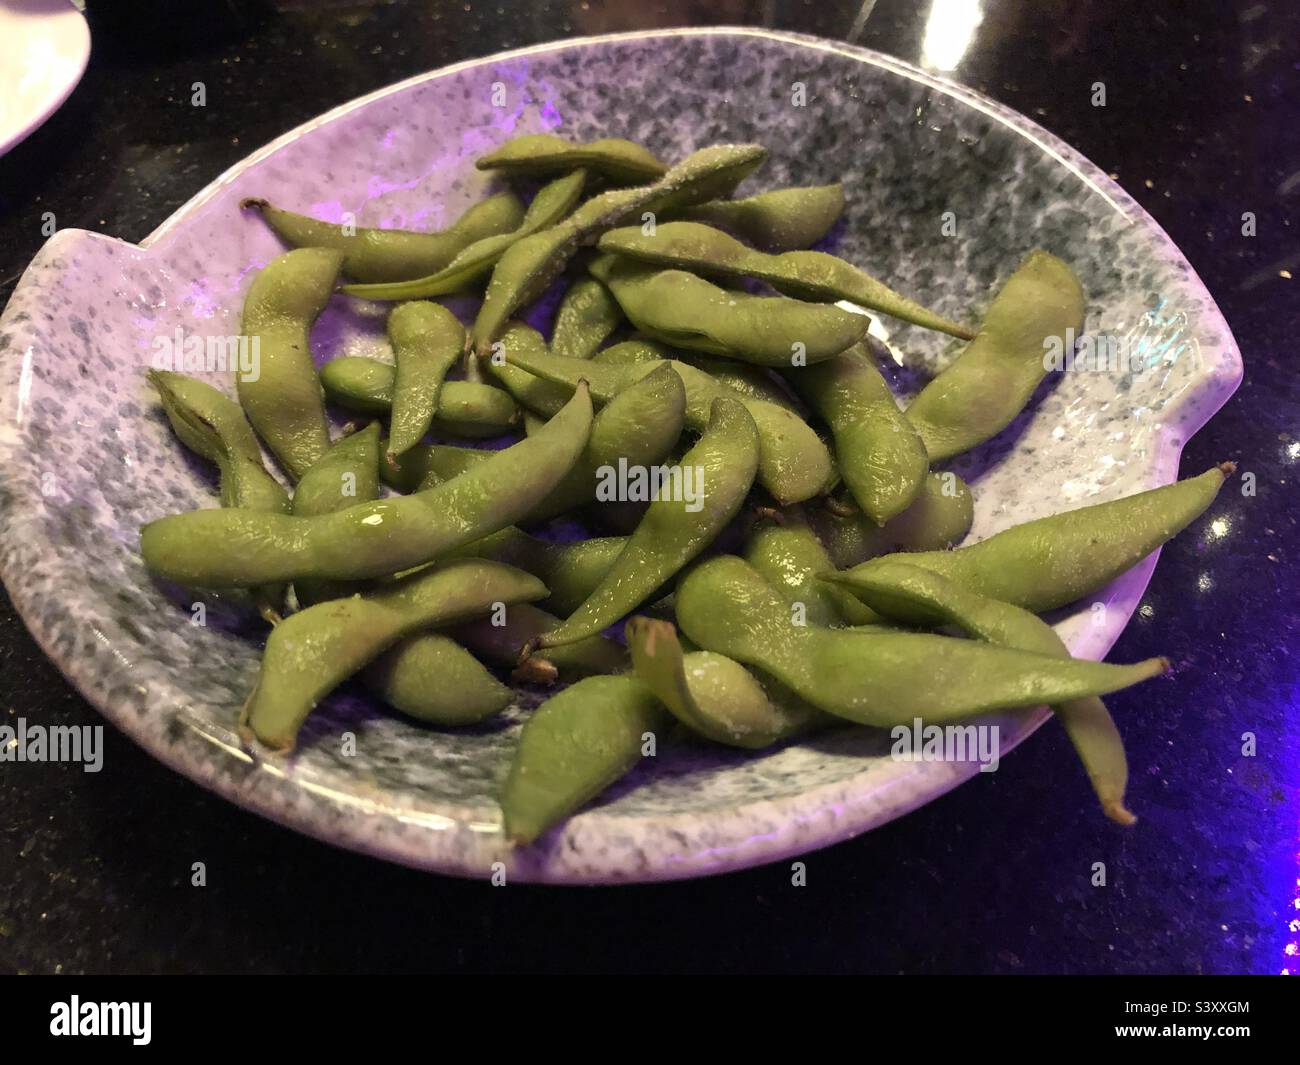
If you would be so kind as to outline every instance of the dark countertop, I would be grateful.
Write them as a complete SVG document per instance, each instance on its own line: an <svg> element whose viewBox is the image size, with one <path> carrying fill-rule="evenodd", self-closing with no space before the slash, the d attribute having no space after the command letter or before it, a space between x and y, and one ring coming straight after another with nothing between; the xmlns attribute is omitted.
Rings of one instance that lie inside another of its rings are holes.
<svg viewBox="0 0 1300 1065"><path fill-rule="evenodd" d="M1246 378L1238 394L1185 449L1184 472L1230 458L1255 475L1256 495L1227 490L1203 519L1165 550L1140 611L1113 652L1121 662L1167 652L1178 662L1177 676L1111 698L1132 762L1131 804L1142 820L1127 832L1100 817L1062 731L1045 727L993 773L868 836L807 856L807 887L792 887L788 862L691 883L612 889L493 887L396 868L295 835L207 794L106 729L104 768L4 763L0 776L0 970L34 972L530 971L1275 972L1300 969L1300 641L1295 572L1300 412L1293 333L1300 318L1300 85L1300 9L1281 3L983 0L983 20L953 76L1034 118L1113 174L1176 240L1218 301L1243 351ZM0 304L42 242L42 216L137 241L221 171L275 136L343 100L460 59L570 35L694 23L763 24L857 42L916 62L925 39L928 4L880 0L866 19L849 3L778 0L397 3L207 2L90 3L93 52L84 80L51 122L0 161ZM0 697L3 714L51 724L97 724L101 719L44 657L0 594ZM208 107L187 106L193 81L207 82ZM207 887L189 886L194 861L206 863ZM1091 886L1093 863L1105 862L1108 887ZM1095 81L1106 83L1107 107L1090 106ZM1256 756L1242 756L1243 733L1255 735ZM1243 212L1253 212L1257 235L1243 236ZM950 36L959 18L934 20Z"/></svg>

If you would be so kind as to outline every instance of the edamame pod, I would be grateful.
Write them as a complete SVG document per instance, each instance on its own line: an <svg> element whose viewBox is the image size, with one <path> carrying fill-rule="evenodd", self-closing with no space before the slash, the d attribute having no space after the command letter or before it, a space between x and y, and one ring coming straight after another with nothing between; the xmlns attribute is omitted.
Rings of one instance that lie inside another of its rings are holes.
<svg viewBox="0 0 1300 1065"><path fill-rule="evenodd" d="M737 200L716 200L683 209L679 214L683 219L720 228L771 254L810 247L825 236L843 211L844 201L842 186L838 183L833 185L780 189Z"/></svg>
<svg viewBox="0 0 1300 1065"><path fill-rule="evenodd" d="M685 413L685 389L681 379L668 364L661 364L648 374L613 397L594 418L588 443L577 463L542 505L528 515L529 522L543 522L594 500L599 503L618 501L619 497L610 490L628 470L651 468L669 455L681 435Z"/></svg>
<svg viewBox="0 0 1300 1065"><path fill-rule="evenodd" d="M343 286L342 291L352 296L377 300L402 300L423 299L460 292L491 271L492 267L512 244L526 236L555 225L571 211L581 195L586 175L585 171L579 170L544 186L533 199L517 228L481 238L463 248L446 266L434 273L410 280L372 284L354 284Z"/></svg>
<svg viewBox="0 0 1300 1065"><path fill-rule="evenodd" d="M490 385L466 381L444 381L436 391L436 414L428 426L436 433L469 437L499 436L514 427L518 420L519 412L510 395ZM397 387L397 369L393 366L368 357L344 356L332 360L320 369L320 381L329 400L347 409L366 414L383 415L392 411Z"/></svg>
<svg viewBox="0 0 1300 1065"><path fill-rule="evenodd" d="M764 683L734 660L712 652L694 652L684 655L672 623L638 616L628 621L626 633L636 676L677 719L701 736L731 746L757 750L798 734L823 717L821 713L771 682Z"/></svg>
<svg viewBox="0 0 1300 1065"><path fill-rule="evenodd" d="M927 328L970 340L974 332L937 314L903 296L851 264L830 254L812 251L793 251L773 256L750 248L721 231L696 222L667 222L649 232L641 227L620 228L603 234L598 244L600 250L663 267L733 278L752 277L766 282L782 293L803 300L832 303L846 301Z"/></svg>
<svg viewBox="0 0 1300 1065"><path fill-rule="evenodd" d="M658 588L708 546L739 509L754 480L758 464L758 435L752 418L739 400L726 397L714 400L712 416L703 434L675 468L665 468L665 474L677 474L676 482L666 475L663 490L656 491L644 516L611 569L585 602L558 627L541 635L537 645L545 649L596 634L640 606Z"/></svg>
<svg viewBox="0 0 1300 1065"><path fill-rule="evenodd" d="M459 625L450 630L450 635L473 652L500 666L515 667L529 642L562 623L560 618L532 604L520 602L504 611L503 624L496 624L496 618L489 617ZM610 674L624 671L628 666L627 651L619 644L603 636L595 636L552 649L546 660L554 669L549 672L526 669L516 679L549 683L558 677L564 679L593 674Z"/></svg>
<svg viewBox="0 0 1300 1065"><path fill-rule="evenodd" d="M755 422L760 440L759 482L782 506L800 502L820 493L831 475L832 463L828 449L807 424L789 409L761 400L748 400L690 365L675 361L669 363L683 380L686 392L686 425L699 432L705 427L713 402L720 398L739 398ZM655 363L648 361L622 365L596 360L576 361L522 348L506 351L505 360L539 378L572 388L581 380L587 380L598 402L605 402L655 369Z"/></svg>
<svg viewBox="0 0 1300 1065"><path fill-rule="evenodd" d="M750 533L744 557L792 607L792 622L825 626L868 623L877 620L875 613L841 589L817 579L833 567L824 548L797 508L778 513L778 521L760 522Z"/></svg>
<svg viewBox="0 0 1300 1065"><path fill-rule="evenodd" d="M884 616L913 624L956 625L972 636L995 644L1067 658L1070 651L1049 624L1024 609L975 594L935 573L901 562L892 562L878 567L872 572L842 579L870 606ZM1106 815L1118 823L1128 825L1137 820L1123 804L1128 772L1122 740L1105 704L1095 695L1051 707L1073 743ZM840 581L838 573L827 579Z"/></svg>
<svg viewBox="0 0 1300 1065"><path fill-rule="evenodd" d="M586 385L580 386L569 404L535 434L506 449L461 476L417 494L358 505L336 513L309 518L227 511L202 510L161 519L143 527L140 550L148 568L167 579L200 586L247 586L312 577L360 579L404 572L509 525L541 502L573 465L589 437L592 413Z"/></svg>
<svg viewBox="0 0 1300 1065"><path fill-rule="evenodd" d="M298 517L309 517L336 512L357 504L376 500L379 494L379 424L373 422L364 428L335 442L322 458L305 473L295 489L291 513ZM295 594L300 605L305 607L324 600L346 597L360 591L360 584L349 582L303 580L295 583Z"/></svg>
<svg viewBox="0 0 1300 1065"><path fill-rule="evenodd" d="M648 689L632 676L586 677L550 698L525 722L501 798L505 833L513 843L531 843L552 826L584 805L639 764L644 750L673 719Z"/></svg>
<svg viewBox="0 0 1300 1065"><path fill-rule="evenodd" d="M257 683L241 716L241 728L274 751L291 751L301 725L318 701L399 639L419 629L449 624L489 611L495 603L516 603L539 599L547 593L544 585L531 574L479 558L447 561L358 596L319 603L288 618L273 630L267 643Z"/></svg>
<svg viewBox="0 0 1300 1065"><path fill-rule="evenodd" d="M633 185L656 180L668 170L667 166L642 146L623 138L605 138L585 143L575 143L553 134L542 133L524 135L513 138L492 152L476 160L475 166L481 170L499 170L512 175L544 177L578 168L586 168L614 183Z"/></svg>
<svg viewBox="0 0 1300 1065"><path fill-rule="evenodd" d="M390 487L400 492L409 494L451 479L466 472L490 458L494 451L441 444L419 444L407 451L398 459L385 459L380 466L380 478Z"/></svg>
<svg viewBox="0 0 1300 1065"><path fill-rule="evenodd" d="M511 361L512 354L522 354L526 356L549 355L547 344L539 332L524 323L514 322L506 326L492 345L492 356L475 364L485 367L494 379L523 407L546 418L552 417L567 402L572 389L540 378L522 369Z"/></svg>
<svg viewBox="0 0 1300 1065"><path fill-rule="evenodd" d="M583 277L574 281L565 294L557 311L550 346L552 352L560 356L581 359L589 359L624 320L617 301L601 282L591 277Z"/></svg>
<svg viewBox="0 0 1300 1065"><path fill-rule="evenodd" d="M911 724L917 718L933 724L958 720L989 711L1060 702L1117 690L1166 671L1167 663L1159 658L1125 666L1066 659L946 636L909 633L866 633L791 624L788 606L755 569L737 557L719 556L695 566L678 585L675 599L678 622L687 636L701 648L723 654L770 674L812 705L844 719L880 727Z"/></svg>
<svg viewBox="0 0 1300 1065"><path fill-rule="evenodd" d="M240 208L254 208L285 242L296 248L329 248L343 253L342 270L359 282L394 282L423 277L442 269L466 246L483 238L512 231L520 225L526 209L516 196L507 190L469 208L451 227L441 231L429 232L359 227L327 222L275 208L264 199L245 199Z"/></svg>
<svg viewBox="0 0 1300 1065"><path fill-rule="evenodd" d="M1021 412L1047 373L1048 345L1054 340L1063 346L1068 332L1083 329L1084 295L1078 279L1065 263L1044 251L1032 252L993 299L978 335L946 370L933 379L916 397L905 412L924 442L931 461L936 463L966 451L998 434Z"/></svg>
<svg viewBox="0 0 1300 1065"><path fill-rule="evenodd" d="M568 615L590 596L622 552L627 542L627 537L592 537L579 541L565 542L544 540L531 536L512 526L460 548L452 557L482 557L506 563L534 574L547 585L550 594L542 605L556 614Z"/></svg>
<svg viewBox="0 0 1300 1065"><path fill-rule="evenodd" d="M320 384L316 375L309 340L311 327L329 299L343 254L323 248L302 248L276 257L255 278L245 298L242 317L242 331L259 353L254 373L236 375L238 399L258 435L269 447L291 478L295 481L329 449L329 439Z"/></svg>
<svg viewBox="0 0 1300 1065"><path fill-rule="evenodd" d="M695 352L687 352L674 355L677 359L708 375L715 381L737 392L748 399L762 400L785 408L802 418L802 412L790 395L777 381L769 370L725 357L716 357Z"/></svg>
<svg viewBox="0 0 1300 1065"><path fill-rule="evenodd" d="M786 370L785 377L832 430L839 473L859 507L876 525L883 525L906 509L918 495L929 466L927 451L915 429L899 409L889 388L861 343L827 362Z"/></svg>
<svg viewBox="0 0 1300 1065"><path fill-rule="evenodd" d="M432 632L419 632L402 639L381 654L360 673L361 680L389 704L411 718L427 723L447 727L473 724L492 716L508 706L513 696L511 689L493 677L473 655L451 638ZM522 609L526 604L520 603L509 609Z"/></svg>
<svg viewBox="0 0 1300 1065"><path fill-rule="evenodd" d="M919 492L908 508L880 527L861 513L835 513L828 509L810 509L809 520L837 569L855 566L874 556L896 551L937 551L951 547L965 538L973 523L973 498L967 485L954 472L931 473L923 479Z"/></svg>
<svg viewBox="0 0 1300 1065"><path fill-rule="evenodd" d="M759 145L724 145L701 149L668 170L659 181L645 187L607 191L582 204L570 217L552 228L530 235L512 245L496 264L481 307L469 336L469 344L480 357L486 357L494 340L517 310L539 297L558 276L583 241L639 211L662 211L717 196L747 176L767 155Z"/></svg>
<svg viewBox="0 0 1300 1065"><path fill-rule="evenodd" d="M401 454L420 441L427 432L440 405L439 396L446 375L461 355L464 341L464 329L452 313L440 304L424 301L414 301L398 305L389 316L387 327L395 358L388 454L393 457Z"/></svg>
<svg viewBox="0 0 1300 1065"><path fill-rule="evenodd" d="M589 269L606 284L634 326L667 344L715 354L762 366L781 367L818 362L835 356L863 338L871 321L865 316L825 304L725 290L683 270L655 268L628 258L594 260Z"/></svg>
<svg viewBox="0 0 1300 1065"><path fill-rule="evenodd" d="M938 573L963 588L1038 613L1062 607L1098 591L1152 553L1198 517L1212 503L1226 476L1236 470L1234 464L1226 463L1195 477L1115 500L1063 512L1012 527L975 544L954 550L910 553L897 560L892 555L864 562L847 573L870 572L871 567L899 560Z"/></svg>
<svg viewBox="0 0 1300 1065"><path fill-rule="evenodd" d="M290 507L289 495L264 468L260 446L240 405L212 386L177 373L152 370L145 375L158 392L173 430L187 448L216 465L219 476L219 496L222 507L241 507L256 511L288 514ZM284 604L285 588L281 585L270 585L253 590L254 601L261 616L271 624L279 623Z"/></svg>

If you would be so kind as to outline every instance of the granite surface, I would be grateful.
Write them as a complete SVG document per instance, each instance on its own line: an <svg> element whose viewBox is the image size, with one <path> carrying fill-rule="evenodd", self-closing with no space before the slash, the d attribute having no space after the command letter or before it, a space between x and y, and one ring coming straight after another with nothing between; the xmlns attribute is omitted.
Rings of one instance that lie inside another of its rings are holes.
<svg viewBox="0 0 1300 1065"><path fill-rule="evenodd" d="M1044 6L991 4L954 76L1027 113L1116 175L1188 254L1233 326L1247 366L1242 391L1186 449L1184 471L1230 456L1255 475L1256 495L1226 497L1164 556L1136 618L1114 651L1118 661L1171 652L1181 663L1176 685L1154 685L1114 702L1131 751L1139 826L1125 834L1097 818L1063 736L1044 730L992 773L901 821L808 859L808 886L793 887L788 862L690 885L582 891L459 883L389 867L290 835L197 790L109 731L104 772L5 764L0 779L6 811L0 872L0 965L26 971L437 969L617 969L953 971L1277 971L1286 966L1297 874L1295 668L1287 654L1296 625L1292 553L1295 386L1273 349L1296 314L1294 208L1300 188L1300 154L1281 102L1294 89L1296 24L1258 5L1231 16L1208 2L1167 26L1149 26L1162 49L1138 51L1132 28L1105 4L1053 19ZM278 133L336 102L452 60L574 33L690 23L693 8L597 5L524 9L349 5L312 15L236 3L215 28L91 18L97 48L83 85L47 127L0 163L6 245L1 298L42 241L42 211L55 211L59 222L139 239L211 177ZM8 715L68 724L99 723L8 614L0 624L0 692ZM903 4L878 4L855 41L910 59L942 60L945 43ZM755 4L777 27L846 38L853 13ZM198 119L187 101L192 80L207 80L210 104ZM748 22L749 5L724 6L715 21ZM191 887L191 864L206 863L207 887ZM1108 887L1092 887L1092 866L1107 863ZM1242 733L1258 737L1255 758L1241 757ZM1106 84L1107 107L1091 106L1097 80ZM1255 216L1255 236L1242 235L1243 211Z"/></svg>

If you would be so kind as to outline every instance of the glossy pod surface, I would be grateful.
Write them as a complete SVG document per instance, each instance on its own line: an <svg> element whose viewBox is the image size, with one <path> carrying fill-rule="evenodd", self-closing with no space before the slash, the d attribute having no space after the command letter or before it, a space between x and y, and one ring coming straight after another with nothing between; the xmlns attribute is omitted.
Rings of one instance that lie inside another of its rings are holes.
<svg viewBox="0 0 1300 1065"><path fill-rule="evenodd" d="M866 317L833 306L780 297L760 296L723 289L685 270L657 268L619 257L592 263L593 273L606 284L631 322L639 329L668 344L723 356L763 366L780 367L823 361L843 351L863 338L870 323Z"/></svg>
<svg viewBox="0 0 1300 1065"><path fill-rule="evenodd" d="M834 436L838 471L857 505L876 524L881 526L904 511L917 498L930 464L923 441L897 406L892 394L863 345L857 345L825 363L786 370L786 378L829 426Z"/></svg>
<svg viewBox="0 0 1300 1065"><path fill-rule="evenodd" d="M403 300L424 299L463 291L487 274L510 246L526 236L555 225L572 210L583 190L586 172L578 171L548 184L537 193L517 227L507 232L500 232L485 236L462 248L449 263L434 273L404 281L345 285L342 290L350 296L378 300Z"/></svg>
<svg viewBox="0 0 1300 1065"><path fill-rule="evenodd" d="M1078 279L1065 263L1044 251L1032 252L993 300L977 336L954 361L919 393L905 412L923 440L933 463L957 455L996 435L1020 413L1047 372L1047 360L1053 343L1064 346L1069 335L1083 330L1084 295Z"/></svg>
<svg viewBox="0 0 1300 1065"><path fill-rule="evenodd" d="M482 238L511 231L519 225L524 215L524 206L512 192L503 192L473 206L450 227L438 232L416 232L405 230L358 227L327 222L279 209L260 199L244 200L242 207L256 209L281 238L295 248L328 248L342 253L342 272L359 282L391 282L423 277L443 268L466 246Z"/></svg>
<svg viewBox="0 0 1300 1065"><path fill-rule="evenodd" d="M734 660L712 652L683 653L673 624L640 616L627 622L627 639L637 677L674 716L693 731L716 742L748 749L758 749L799 734L824 715L770 681L765 684Z"/></svg>
<svg viewBox="0 0 1300 1065"><path fill-rule="evenodd" d="M678 213L681 218L722 229L768 252L777 253L810 247L825 236L842 213L845 203L842 185L833 185L779 189L736 200L716 200L683 209Z"/></svg>
<svg viewBox="0 0 1300 1065"><path fill-rule="evenodd" d="M574 812L640 763L648 743L673 720L652 693L632 676L586 677L550 698L525 723L501 798L506 836L515 843L533 842L548 828Z"/></svg>
<svg viewBox="0 0 1300 1065"><path fill-rule="evenodd" d="M1066 658L1070 652L1052 627L1027 610L970 592L934 573L901 561L879 566L869 574L843 578L867 604L884 616L912 624L958 626L970 636L996 644ZM1109 711L1098 696L1090 696L1055 705L1052 709L1070 737L1106 815L1120 824L1131 824L1136 820L1123 804L1128 775L1127 761L1121 738Z"/></svg>
<svg viewBox="0 0 1300 1065"><path fill-rule="evenodd" d="M1039 613L1067 605L1105 586L1153 552L1197 518L1213 501L1232 465L1226 464L1193 478L1112 501L1057 514L1009 528L981 542L954 550L910 553L900 560L931 570L972 591ZM893 555L865 562L850 573L886 563Z"/></svg>
<svg viewBox="0 0 1300 1065"><path fill-rule="evenodd" d="M244 300L241 332L259 347L258 365L254 373L236 375L239 400L255 430L295 481L328 450L329 440L322 396L313 361L309 339L311 327L329 299L342 258L341 252L320 248L305 248L283 254L272 260L254 279Z"/></svg>
<svg viewBox="0 0 1300 1065"><path fill-rule="evenodd" d="M428 431L439 406L439 397L445 377L460 356L464 341L464 329L452 313L438 304L425 301L413 301L398 305L389 316L387 328L395 359L395 369L392 392L388 454L399 455L421 440Z"/></svg>
<svg viewBox="0 0 1300 1065"><path fill-rule="evenodd" d="M140 549L147 565L157 574L182 583L209 587L246 586L311 577L358 579L398 573L430 561L513 523L544 499L575 462L589 435L592 413L586 387L579 387L569 405L537 433L500 452L464 475L412 496L361 504L332 514L308 518L203 510L163 518L143 528Z"/></svg>
<svg viewBox="0 0 1300 1065"><path fill-rule="evenodd" d="M713 403L720 398L738 398L754 420L760 443L758 481L783 505L800 502L820 493L830 477L832 466L830 453L814 431L792 410L763 400L752 400L741 396L688 364L671 360L670 364L682 379L686 392L686 424L697 432L704 429ZM563 359L548 353L520 348L506 352L508 363L547 381L572 388L581 380L587 381L597 402L606 402L657 368L653 361L642 361L621 365L595 360L581 361Z"/></svg>
<svg viewBox="0 0 1300 1065"><path fill-rule="evenodd" d="M667 166L642 146L623 138L605 138L585 143L574 143L553 134L542 133L525 135L513 138L492 152L476 160L475 166L481 170L500 170L508 173L532 176L545 176L578 168L586 168L614 183L637 184L658 179L668 170Z"/></svg>
<svg viewBox="0 0 1300 1065"><path fill-rule="evenodd" d="M664 491L652 500L644 516L616 561L590 596L559 627L544 634L538 644L544 648L594 635L637 608L659 587L708 546L739 509L754 479L758 462L758 436L753 420L738 399L722 398L714 402L712 416L703 434L676 467L664 468L678 477L664 482Z"/></svg>
<svg viewBox="0 0 1300 1065"><path fill-rule="evenodd" d="M474 350L484 358L490 353L491 345L517 310L539 297L560 274L581 243L639 211L663 211L725 194L763 161L767 152L759 145L723 145L701 149L674 166L651 186L607 191L582 204L570 217L556 226L531 235L513 244L496 264L469 339Z"/></svg>
<svg viewBox="0 0 1300 1065"><path fill-rule="evenodd" d="M502 390L483 383L456 380L441 382L436 393L436 413L429 423L429 429L453 435L476 436L497 436L509 430L518 420L518 409L510 396ZM329 361L320 371L321 384L328 399L339 406L363 414L384 415L392 412L397 388L397 372L394 366L368 357L344 356ZM411 425L407 434L415 430Z"/></svg>
<svg viewBox="0 0 1300 1065"><path fill-rule="evenodd" d="M939 635L884 632L862 633L791 624L789 607L754 569L736 557L720 556L697 565L678 585L675 602L679 624L693 643L769 673L812 705L846 720L883 727L912 723L917 717L931 724L957 720L988 711L1056 702L1117 690L1163 672L1167 664L1158 658L1127 667L1071 660Z"/></svg>
<svg viewBox="0 0 1300 1065"><path fill-rule="evenodd" d="M793 251L774 256L748 247L721 231L696 222L667 222L649 233L640 227L619 228L600 237L599 250L661 266L727 277L751 277L768 282L779 291L802 300L829 302L846 301L928 328L969 340L974 334L967 328L948 320L895 291L848 262L823 252Z"/></svg>
<svg viewBox="0 0 1300 1065"><path fill-rule="evenodd" d="M259 677L240 722L260 741L275 750L291 750L303 721L321 698L405 635L422 628L451 623L489 611L495 603L523 602L543 598L547 589L535 577L508 566L484 560L468 559L445 562L363 595L322 602L289 617L274 630L268 640Z"/></svg>

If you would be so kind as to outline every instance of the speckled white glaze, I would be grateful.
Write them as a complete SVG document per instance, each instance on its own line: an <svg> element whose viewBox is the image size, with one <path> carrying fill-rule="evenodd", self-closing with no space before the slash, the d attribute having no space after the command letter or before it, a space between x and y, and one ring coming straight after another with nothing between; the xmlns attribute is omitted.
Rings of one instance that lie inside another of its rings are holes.
<svg viewBox="0 0 1300 1065"><path fill-rule="evenodd" d="M953 317L969 317L1030 247L1047 247L1075 265L1089 295L1088 330L1122 336L1142 328L1159 333L1165 358L1146 374L1063 373L1012 428L956 465L976 489L975 540L1013 523L1173 481L1182 444L1228 398L1241 377L1240 357L1225 323L1195 274L1155 223L1098 169L1030 121L974 93L867 50L791 35L723 28L575 40L490 57L421 76L344 106L282 137L219 178L138 247L84 231L58 232L34 260L0 321L0 574L36 639L79 689L112 721L167 764L243 806L328 841L432 870L482 876L500 861L515 880L610 882L668 879L725 871L824 846L899 816L970 777L974 764L892 762L882 736L847 728L761 755L706 748L662 750L596 805L523 851L506 847L493 794L504 774L523 705L488 726L453 734L421 729L346 693L329 700L310 720L299 755L251 760L231 731L258 664L259 643L216 607L206 628L191 626L183 593L151 582L136 554L141 523L216 500L210 476L173 441L142 376L159 334L234 334L248 276L281 249L265 227L236 208L251 194L328 218L353 210L361 223L437 228L493 186L471 160L513 134L550 128L578 138L629 135L670 160L708 142L761 140L773 156L744 189L844 180L849 210L826 244ZM1100 659L1122 631L1151 573L1152 557L1101 594L1101 624L1084 608L1058 626L1075 654ZM335 300L312 337L318 359L382 348L382 315ZM900 327L890 340L904 360L895 382L904 390L953 352L945 337ZM1003 730L1007 750L1040 724L1042 713ZM336 737L345 727L357 735L357 755L342 754ZM957 237L941 236L942 212L953 211ZM792 83L806 85L807 106L792 106ZM494 82L506 86L507 107L491 106Z"/></svg>

